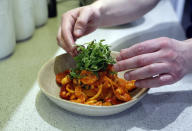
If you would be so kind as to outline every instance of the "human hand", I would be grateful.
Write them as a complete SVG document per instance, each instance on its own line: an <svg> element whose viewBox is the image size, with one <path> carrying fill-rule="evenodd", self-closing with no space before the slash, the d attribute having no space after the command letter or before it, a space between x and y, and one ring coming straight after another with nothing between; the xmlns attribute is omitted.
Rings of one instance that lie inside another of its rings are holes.
<svg viewBox="0 0 192 131"><path fill-rule="evenodd" d="M96 5L91 5L79 8L74 9L67 12L63 14L62 19L61 25L60 25L57 37L58 45L60 46L73 56L77 55L75 44L76 39L82 36L89 34L89 33L94 31L98 27L100 20L100 13L99 4L94 4Z"/></svg>
<svg viewBox="0 0 192 131"><path fill-rule="evenodd" d="M136 44L133 46L129 48L121 50L120 54L117 58L117 62L114 66L115 71L120 71L137 68L135 70L128 72L125 73L124 77L128 80L136 80L136 83L135 83L137 87L157 87L174 83L181 79L185 74L191 70L192 66L190 60L192 56L191 54L192 48L191 44L173 39L163 37L161 38L155 39Z"/></svg>

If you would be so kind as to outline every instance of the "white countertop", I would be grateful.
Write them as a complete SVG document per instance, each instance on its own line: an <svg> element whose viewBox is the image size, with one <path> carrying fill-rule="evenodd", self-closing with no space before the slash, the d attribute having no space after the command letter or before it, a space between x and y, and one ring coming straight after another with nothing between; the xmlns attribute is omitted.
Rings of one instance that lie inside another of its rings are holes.
<svg viewBox="0 0 192 131"><path fill-rule="evenodd" d="M180 81L175 84L159 88L151 89L147 95L137 104L131 108L121 113L115 115L103 117L90 117L82 116L68 112L52 103L47 97L41 93L36 81L22 101L11 115L10 119L7 122L2 131L58 131L58 130L75 131L125 131L129 130L134 131L147 131L152 130L173 131L188 131L192 129L192 117L191 113L192 109L192 74L189 74ZM164 0L159 3L157 7L140 19L134 23L110 28L104 28L96 30L95 32L78 40L77 44L86 41L90 41L94 39L106 39L106 43L110 44L112 48L118 50L119 46L113 47L118 42L123 43L127 42L128 45L148 39L163 36L167 36L181 40L185 39L182 28L181 28L170 4L169 0ZM64 52L61 48L55 55L58 55ZM124 44L122 47L126 47Z"/></svg>

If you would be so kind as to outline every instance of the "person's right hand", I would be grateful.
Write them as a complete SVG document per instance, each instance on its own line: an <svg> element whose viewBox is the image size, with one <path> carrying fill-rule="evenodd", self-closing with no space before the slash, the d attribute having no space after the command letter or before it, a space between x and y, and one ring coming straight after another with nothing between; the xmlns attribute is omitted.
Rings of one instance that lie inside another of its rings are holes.
<svg viewBox="0 0 192 131"><path fill-rule="evenodd" d="M91 5L87 6L86 6L74 9L67 12L63 14L62 19L62 21L59 29L57 39L59 47L60 46L73 56L77 55L76 47L74 46L75 44L76 39L82 36L89 34L89 33L95 31L98 26L100 22L100 11L99 6Z"/></svg>

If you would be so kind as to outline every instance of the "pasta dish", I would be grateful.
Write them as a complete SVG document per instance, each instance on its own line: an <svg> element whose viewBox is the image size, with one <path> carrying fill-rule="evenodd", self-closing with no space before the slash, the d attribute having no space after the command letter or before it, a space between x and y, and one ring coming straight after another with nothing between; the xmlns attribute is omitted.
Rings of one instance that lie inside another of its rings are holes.
<svg viewBox="0 0 192 131"><path fill-rule="evenodd" d="M84 57L85 59L87 53L89 58L92 54L95 55L93 51L97 47L98 43L94 42L91 43L89 43L87 48L83 47L82 48L79 55L75 57L75 59L77 63L77 68L73 69L69 69L56 75L56 82L61 86L60 91L60 97L63 99L73 102L91 105L104 106L109 106L118 104L129 101L132 99L129 93L129 92L135 88L135 84L134 86L135 81L134 80L130 81L127 81L123 79L118 77L116 72L114 72L112 67L114 62L114 61L109 54L106 63L106 59L103 63L100 61L101 57L100 59L97 55L97 61L100 60L97 64L92 58L93 61L91 61L89 66L85 67L85 64L88 62L82 63ZM103 49L102 45L100 40L99 46L100 45L98 49L99 51ZM110 51L106 45L107 53L110 53ZM89 53L90 48L88 47L93 46L95 47L91 49ZM98 51L94 52L98 54ZM100 65L98 66L96 65L99 63ZM104 65L102 68L100 66ZM103 52L102 50L102 54L104 54ZM90 68L93 67L95 68Z"/></svg>

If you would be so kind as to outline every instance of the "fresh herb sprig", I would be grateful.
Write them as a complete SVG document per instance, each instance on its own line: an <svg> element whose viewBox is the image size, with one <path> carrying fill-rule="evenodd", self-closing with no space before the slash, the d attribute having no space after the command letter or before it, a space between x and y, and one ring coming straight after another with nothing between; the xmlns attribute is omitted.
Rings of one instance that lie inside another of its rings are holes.
<svg viewBox="0 0 192 131"><path fill-rule="evenodd" d="M111 52L109 48L109 45L103 44L101 43L106 40L101 40L98 42L95 41L97 40L93 40L93 41L86 43L83 45L77 45L77 51L81 52L75 57L74 58L76 62L76 68L71 70L70 74L71 78L80 78L80 71L83 70L87 70L92 72L96 74L97 74L98 70L99 71L105 70L109 64L114 64L115 62L115 60L110 56Z"/></svg>

